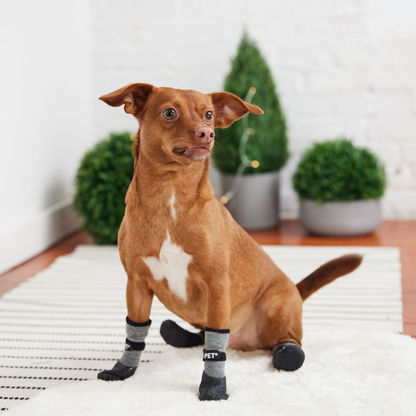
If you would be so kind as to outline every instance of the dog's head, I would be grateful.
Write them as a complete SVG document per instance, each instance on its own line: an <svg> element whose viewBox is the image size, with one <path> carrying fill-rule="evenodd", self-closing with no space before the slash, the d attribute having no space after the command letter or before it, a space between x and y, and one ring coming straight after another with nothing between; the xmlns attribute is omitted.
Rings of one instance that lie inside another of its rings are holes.
<svg viewBox="0 0 416 416"><path fill-rule="evenodd" d="M164 162L177 162L181 164L204 160L210 153L214 145L214 127L225 128L249 112L256 114L263 114L262 110L257 106L245 102L231 93L223 92L203 94L196 91L167 88L160 88L147 84L136 83L128 85L118 90L100 97L100 99L111 106L120 106L124 104L124 111L131 114L140 122L140 151L145 153L149 157L155 157L162 158Z"/></svg>

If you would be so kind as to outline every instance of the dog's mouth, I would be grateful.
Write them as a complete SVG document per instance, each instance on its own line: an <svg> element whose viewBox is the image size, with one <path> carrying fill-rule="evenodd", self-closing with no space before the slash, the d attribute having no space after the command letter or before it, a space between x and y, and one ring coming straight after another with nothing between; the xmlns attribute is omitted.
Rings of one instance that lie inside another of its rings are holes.
<svg viewBox="0 0 416 416"><path fill-rule="evenodd" d="M210 153L210 149L202 146L200 147L185 147L174 149L173 152L179 155L182 155L189 158L193 159L197 159L204 158Z"/></svg>

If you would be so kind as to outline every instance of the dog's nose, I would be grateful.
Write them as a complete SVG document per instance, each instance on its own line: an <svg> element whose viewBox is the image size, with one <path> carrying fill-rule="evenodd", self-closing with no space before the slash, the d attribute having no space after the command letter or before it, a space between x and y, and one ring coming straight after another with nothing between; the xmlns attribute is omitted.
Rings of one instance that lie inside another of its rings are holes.
<svg viewBox="0 0 416 416"><path fill-rule="evenodd" d="M195 134L201 141L203 143L207 144L211 143L214 139L215 135L215 133L211 128L207 127L202 127L198 128Z"/></svg>

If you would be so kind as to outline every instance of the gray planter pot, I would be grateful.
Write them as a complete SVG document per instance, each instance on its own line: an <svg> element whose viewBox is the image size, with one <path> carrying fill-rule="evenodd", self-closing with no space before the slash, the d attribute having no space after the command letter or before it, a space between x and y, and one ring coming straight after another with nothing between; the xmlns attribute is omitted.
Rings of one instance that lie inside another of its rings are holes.
<svg viewBox="0 0 416 416"><path fill-rule="evenodd" d="M301 222L306 229L315 234L330 236L354 236L366 234L373 232L379 225L381 221L381 206L380 199L374 199L370 200L347 201L341 202L327 202L320 205L312 200L303 200L300 204L300 216Z"/></svg>
<svg viewBox="0 0 416 416"><path fill-rule="evenodd" d="M279 172L269 172L265 173L250 175L244 175L235 196L225 205L233 217L239 225L246 229L262 229L276 226L279 222ZM230 190L234 182L235 175L230 175L222 174L223 194Z"/></svg>

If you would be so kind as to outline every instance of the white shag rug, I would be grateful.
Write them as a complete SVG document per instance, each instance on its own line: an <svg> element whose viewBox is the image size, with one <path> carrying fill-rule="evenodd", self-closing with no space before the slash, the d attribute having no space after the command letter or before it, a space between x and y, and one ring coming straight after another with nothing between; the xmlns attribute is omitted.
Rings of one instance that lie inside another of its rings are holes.
<svg viewBox="0 0 416 416"><path fill-rule="evenodd" d="M110 368L121 354L124 344L124 320L126 313L124 295L126 277L119 261L116 247L85 246L77 249L75 253L58 259L53 265L0 299L0 346L1 352L0 375L0 408L9 408L9 415L114 415L123 414L146 415L210 415L215 412L221 415L350 415L416 415L416 340L397 333L402 331L402 315L400 273L400 251L394 248L348 247L299 247L263 246L271 257L296 283L327 260L346 253L357 252L365 254L363 265L355 272L338 280L305 301L303 346L306 356L304 367L293 373L279 372L273 369L269 352L260 351L245 353L227 350L226 374L230 399L226 402L200 403L196 395L203 367L201 347L179 350L165 345L158 332L160 323L165 319L173 319L190 329L155 300L152 310L152 325L140 366L135 376L123 382L106 383L95 379L97 371Z"/></svg>
<svg viewBox="0 0 416 416"><path fill-rule="evenodd" d="M99 380L80 382L49 389L11 410L9 415L52 416L111 416L115 415L166 416L244 415L305 416L371 416L387 415L414 416L416 412L416 340L404 335L368 331L338 330L309 333L304 337L305 364L299 371L291 373L279 372L272 368L269 353L260 351L247 353L228 351L226 367L229 401L213 402L198 402L197 389L202 370L202 347L185 350L180 350L169 347L155 362L140 365L138 371L133 377L122 382L107 383Z"/></svg>

